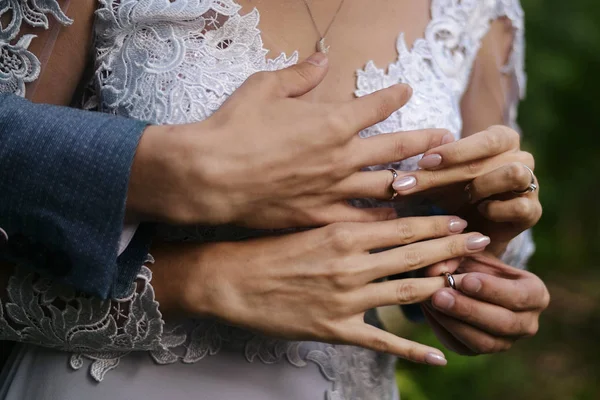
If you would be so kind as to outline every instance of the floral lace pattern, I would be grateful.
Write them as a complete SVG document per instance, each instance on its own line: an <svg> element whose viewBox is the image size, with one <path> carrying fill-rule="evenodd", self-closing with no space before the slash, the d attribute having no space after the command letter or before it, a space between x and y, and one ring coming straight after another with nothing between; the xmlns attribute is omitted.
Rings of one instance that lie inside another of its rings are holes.
<svg viewBox="0 0 600 400"><path fill-rule="evenodd" d="M7 299L4 303L0 301L0 339L36 344L77 354L71 358L71 366L76 369L82 365L81 358L85 357L94 360L90 372L95 379L101 380L106 371L115 367L126 351L141 350L151 350L159 347L163 329L162 317L158 309L158 304L154 299L154 291L150 283L152 277L150 269L143 266L128 296L120 299L102 300L76 292L69 287L57 284L21 267L10 277L7 289ZM149 257L147 262L154 261Z"/></svg>
<svg viewBox="0 0 600 400"><path fill-rule="evenodd" d="M10 44L17 36L24 22L33 27L48 29L49 22L46 14L50 14L61 24L68 25L73 22L63 12L59 6L57 0L1 0L0 5L0 17L10 14L11 18L7 25L0 28L0 92L13 93L20 96L25 96L25 84L35 81L39 76L41 69L40 62L36 56L27 49L36 35L23 35L16 43Z"/></svg>

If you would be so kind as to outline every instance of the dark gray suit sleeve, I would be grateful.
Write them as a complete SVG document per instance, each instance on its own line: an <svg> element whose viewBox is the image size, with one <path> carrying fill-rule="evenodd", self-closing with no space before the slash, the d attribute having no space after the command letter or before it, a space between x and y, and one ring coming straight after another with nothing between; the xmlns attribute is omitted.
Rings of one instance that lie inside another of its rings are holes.
<svg viewBox="0 0 600 400"><path fill-rule="evenodd" d="M120 237L123 225L130 167L141 135L147 124L143 122L69 108L34 104L15 95L0 93L0 224L8 239L0 240L0 258L28 266L85 292L107 298L120 296L129 289L147 254L152 227L141 225L126 252L117 257Z"/></svg>

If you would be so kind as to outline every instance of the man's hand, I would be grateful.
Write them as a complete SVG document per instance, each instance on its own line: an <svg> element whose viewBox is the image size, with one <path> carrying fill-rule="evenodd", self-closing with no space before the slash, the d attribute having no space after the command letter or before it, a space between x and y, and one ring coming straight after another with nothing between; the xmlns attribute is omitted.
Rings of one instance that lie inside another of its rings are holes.
<svg viewBox="0 0 600 400"><path fill-rule="evenodd" d="M450 134L443 130L428 130L390 134L364 139L358 138L358 132L387 118L407 102L412 92L408 85L398 85L352 101L335 104L312 102L299 98L320 84L327 72L327 57L319 52L301 64L279 71L258 73L250 77L213 116L202 122L183 126L150 127L143 136L133 165L128 204L129 209L153 218L180 224L217 224L232 223L257 228L279 228L323 225L334 222L383 220L396 217L390 208L358 209L348 205L346 199L370 197L384 200L391 197L392 174L388 171L360 172L363 167L398 161L421 153L448 141Z"/></svg>
<svg viewBox="0 0 600 400"><path fill-rule="evenodd" d="M433 295L431 302L425 303L422 307L427 319L439 340L448 348L460 354L471 355L493 353L508 350L517 340L535 335L539 326L539 317L549 304L550 296L543 282L534 274L508 266L487 252L467 256L455 272L462 275L455 275L458 290L447 288L439 290ZM440 264L425 270L425 276L439 276L444 267ZM451 264L458 264L452 261L447 264L452 272Z"/></svg>

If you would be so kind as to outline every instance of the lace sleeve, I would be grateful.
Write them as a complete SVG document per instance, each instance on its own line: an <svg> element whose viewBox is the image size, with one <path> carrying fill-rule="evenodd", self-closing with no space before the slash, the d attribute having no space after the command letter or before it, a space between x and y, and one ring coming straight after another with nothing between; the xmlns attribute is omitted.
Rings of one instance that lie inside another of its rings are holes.
<svg viewBox="0 0 600 400"><path fill-rule="evenodd" d="M149 268L143 265L127 296L119 299L103 300L76 292L69 287L55 283L27 269L18 267L10 278L6 292L6 298L0 301L0 340L5 340L30 343L65 351L88 355L96 353L123 352L138 350L153 350L159 348L164 323L156 301L151 283L152 274ZM148 256L147 263L153 263L152 257Z"/></svg>

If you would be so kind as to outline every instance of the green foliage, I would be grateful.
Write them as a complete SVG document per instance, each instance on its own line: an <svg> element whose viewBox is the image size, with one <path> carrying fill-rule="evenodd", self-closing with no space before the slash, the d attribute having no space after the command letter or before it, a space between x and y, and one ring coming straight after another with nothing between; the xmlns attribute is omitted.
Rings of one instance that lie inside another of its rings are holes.
<svg viewBox="0 0 600 400"><path fill-rule="evenodd" d="M536 155L536 173L540 181L544 216L534 232L538 251L529 268L544 279L552 295L552 304L543 317L539 334L517 345L509 352L499 355L474 358L466 358L450 354L447 368L435 368L400 362L398 369L403 400L458 399L595 400L600 398L600 246L600 138L600 3L596 0L521 0L526 13L528 94L520 109L520 123L525 136L525 147ZM441 346L426 327L417 327L411 338L436 346Z"/></svg>

